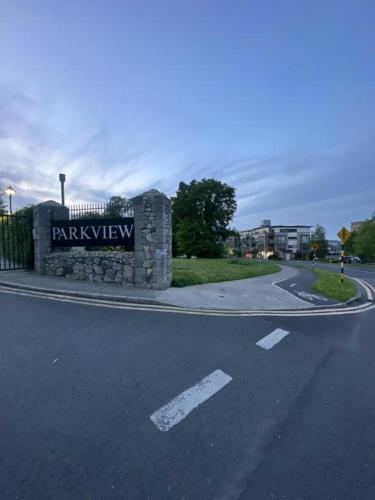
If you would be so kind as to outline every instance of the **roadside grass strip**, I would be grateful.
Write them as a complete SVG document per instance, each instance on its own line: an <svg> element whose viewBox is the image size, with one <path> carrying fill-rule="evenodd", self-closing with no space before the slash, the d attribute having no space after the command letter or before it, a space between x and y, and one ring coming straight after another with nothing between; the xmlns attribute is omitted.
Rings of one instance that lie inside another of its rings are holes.
<svg viewBox="0 0 375 500"><path fill-rule="evenodd" d="M318 277L317 281L312 285L312 289L324 296L343 302L355 296L356 292L356 285L350 278L344 277L344 279L341 283L341 274L319 269L314 269L313 271Z"/></svg>
<svg viewBox="0 0 375 500"><path fill-rule="evenodd" d="M264 337L256 343L257 346L267 350L271 349L285 337L291 332L278 328L272 332L268 335Z"/></svg>
<svg viewBox="0 0 375 500"><path fill-rule="evenodd" d="M172 286L177 287L182 287L200 284L220 282L244 279L275 273L280 271L280 267L273 263L252 261L248 259L240 258L236 258L231 260L222 258L220 259L190 259L174 258L172 262L173 276Z"/></svg>
<svg viewBox="0 0 375 500"><path fill-rule="evenodd" d="M356 286L351 277L345 276L344 277L343 281L341 281L341 273L321 269L308 266L300 263L297 267L303 268L314 273L318 279L311 285L311 289L323 296L340 302L344 302L355 296L357 291Z"/></svg>
<svg viewBox="0 0 375 500"><path fill-rule="evenodd" d="M196 408L216 393L226 385L233 380L231 377L219 369L216 370L192 387L181 393L164 406L155 412L149 417L160 431L165 432L171 429L188 415Z"/></svg>

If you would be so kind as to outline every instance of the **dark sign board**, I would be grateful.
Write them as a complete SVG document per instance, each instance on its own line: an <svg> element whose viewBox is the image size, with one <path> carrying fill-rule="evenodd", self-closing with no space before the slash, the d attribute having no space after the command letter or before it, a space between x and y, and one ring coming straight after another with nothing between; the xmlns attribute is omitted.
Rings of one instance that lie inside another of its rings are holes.
<svg viewBox="0 0 375 500"><path fill-rule="evenodd" d="M68 220L52 221L51 228L51 240L52 246L123 246L129 251L134 251L134 218L128 218L108 219L104 218L102 219L88 219Z"/></svg>

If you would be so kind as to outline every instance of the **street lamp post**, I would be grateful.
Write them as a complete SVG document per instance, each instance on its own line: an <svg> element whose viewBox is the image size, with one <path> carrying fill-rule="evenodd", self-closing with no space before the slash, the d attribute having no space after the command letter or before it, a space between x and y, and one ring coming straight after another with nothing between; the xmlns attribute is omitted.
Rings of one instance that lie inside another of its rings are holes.
<svg viewBox="0 0 375 500"><path fill-rule="evenodd" d="M61 184L61 204L64 205L65 205L65 195L64 184L66 180L66 175L61 173L59 175L59 180Z"/></svg>
<svg viewBox="0 0 375 500"><path fill-rule="evenodd" d="M10 186L9 186L5 189L5 193L9 196L9 213L12 214L12 196L16 193L14 189Z"/></svg>

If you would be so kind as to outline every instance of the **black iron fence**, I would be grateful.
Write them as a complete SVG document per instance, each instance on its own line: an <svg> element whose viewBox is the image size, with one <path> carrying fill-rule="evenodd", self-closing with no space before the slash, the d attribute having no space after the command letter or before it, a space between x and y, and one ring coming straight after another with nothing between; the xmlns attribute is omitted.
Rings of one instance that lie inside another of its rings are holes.
<svg viewBox="0 0 375 500"><path fill-rule="evenodd" d="M27 269L32 269L34 260L32 232L32 215L15 215L0 215L0 271L6 270Z"/></svg>
<svg viewBox="0 0 375 500"><path fill-rule="evenodd" d="M81 204L68 206L70 220L81 219L113 218L123 218L134 217L133 205L131 200L125 200L118 203L109 202L107 203L99 203Z"/></svg>
<svg viewBox="0 0 375 500"><path fill-rule="evenodd" d="M68 220L60 220L56 219L51 228L51 236L52 246L56 248L61 247L74 247L78 246L83 247L88 251L104 250L105 251L132 251L134 247L134 214L133 205L131 200L119 200L118 204L112 201L105 203L90 203L67 206L69 212L69 216ZM58 213L55 217L59 217Z"/></svg>

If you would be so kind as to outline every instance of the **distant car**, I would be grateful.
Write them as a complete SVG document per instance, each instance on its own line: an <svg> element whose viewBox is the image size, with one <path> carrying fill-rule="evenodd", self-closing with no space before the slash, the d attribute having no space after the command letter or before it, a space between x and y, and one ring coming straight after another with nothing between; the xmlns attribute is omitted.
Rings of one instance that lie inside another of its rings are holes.
<svg viewBox="0 0 375 500"><path fill-rule="evenodd" d="M359 257L355 256L344 256L344 263L350 264L357 263L362 263L362 261Z"/></svg>

